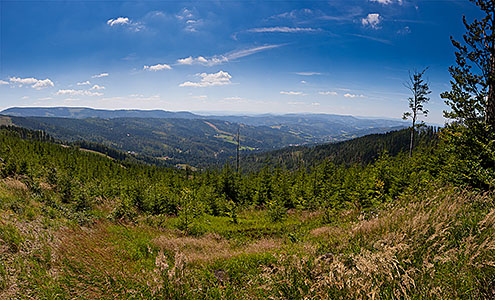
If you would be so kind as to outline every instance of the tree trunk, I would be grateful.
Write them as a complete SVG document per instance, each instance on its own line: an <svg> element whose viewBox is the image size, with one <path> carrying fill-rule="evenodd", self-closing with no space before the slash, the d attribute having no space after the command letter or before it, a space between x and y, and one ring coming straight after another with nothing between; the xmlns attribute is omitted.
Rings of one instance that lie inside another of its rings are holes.
<svg viewBox="0 0 495 300"><path fill-rule="evenodd" d="M488 75L487 81L488 85L488 96L486 101L485 116L485 124L491 127L489 131L494 132L495 128L495 39L493 32L490 37L491 41L490 58L490 71ZM492 29L494 24L494 20L492 20Z"/></svg>
<svg viewBox="0 0 495 300"><path fill-rule="evenodd" d="M410 142L409 153L409 157L412 157L412 153L414 140L415 124L414 120L413 123L413 124L411 128Z"/></svg>

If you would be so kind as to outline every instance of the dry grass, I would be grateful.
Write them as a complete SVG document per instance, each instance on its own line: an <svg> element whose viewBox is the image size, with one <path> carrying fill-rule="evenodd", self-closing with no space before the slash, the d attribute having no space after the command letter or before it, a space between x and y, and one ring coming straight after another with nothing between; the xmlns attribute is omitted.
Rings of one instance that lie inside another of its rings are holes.
<svg viewBox="0 0 495 300"><path fill-rule="evenodd" d="M184 236L180 231L125 225L117 225L108 221L99 222L88 228L77 226L46 229L38 218L27 222L11 211L0 211L0 225L12 224L25 239L15 254L0 243L0 258L7 263L7 287L0 291L0 299L14 299L21 294L39 296L42 287L52 284L62 291L65 298L109 299L166 297L196 295L217 287L220 294L230 287L238 298L259 299L269 294L272 299L488 299L495 294L495 207L491 193L482 195L450 188L443 188L436 191L402 200L384 209L372 219L346 218L341 222L311 230L308 239L293 243L286 238L264 238L240 245L217 234L211 233L198 237ZM40 260L36 256L47 245L52 249L45 263L44 283L34 275ZM9 179L1 182L0 191L15 193L25 191L25 186L17 180ZM243 272L229 268L241 268L246 261L254 262L252 277L234 277ZM231 259L245 258L249 259L237 265L228 263L217 269L209 269ZM259 266L256 254L272 253L271 260ZM144 241L144 253L135 254L138 241ZM307 213L300 218L311 220L315 214Z"/></svg>
<svg viewBox="0 0 495 300"><path fill-rule="evenodd" d="M20 191L27 192L28 190L28 188L26 184L25 184L21 181L15 178L6 178L1 180L0 179L0 184L4 186L7 190Z"/></svg>
<svg viewBox="0 0 495 300"><path fill-rule="evenodd" d="M58 277L62 276L59 281L64 284L64 290L69 291L70 297L78 297L83 294L86 299L95 299L103 297L111 298L136 297L140 292L129 288L129 284L147 287L152 278L151 274L147 274L137 269L126 251L117 247L111 241L112 237L107 228L108 224L99 223L89 228L66 228L57 232L54 246L56 255L53 276Z"/></svg>
<svg viewBox="0 0 495 300"><path fill-rule="evenodd" d="M318 257L311 262L310 277L318 279L310 283L310 293L323 300L330 290L345 292L346 298L365 299L376 299L383 298L383 289L388 286L391 291L387 296L401 299L410 299L417 291L418 279L425 290L424 296L430 298L445 299L461 297L457 291L435 279L439 267L447 265L459 266L466 274L458 274L466 277L471 270L495 266L495 236L494 232L495 210L491 209L474 227L476 230L469 231L465 223L471 217L463 215L472 210L472 206L493 206L493 197L487 194L479 195L461 191L457 192L450 189L441 189L434 196L422 201L415 199L407 199L404 204L387 210L381 216L368 220L357 221L349 227L343 226L328 226L317 228L311 231L311 235L319 241L330 241L327 253ZM283 284L274 274L287 273L287 268L293 268L292 272L303 273L309 271L304 269L306 256L281 257L277 268L267 270L267 277L273 279L271 285ZM453 241L455 232L463 235L460 241ZM413 261L418 257L423 261L419 265Z"/></svg>
<svg viewBox="0 0 495 300"><path fill-rule="evenodd" d="M175 254L173 255L182 255L185 262L190 263L203 263L212 262L219 259L226 259L245 254L250 254L263 253L275 251L282 247L282 241L274 239L261 239L240 247L235 247L227 240L216 234L209 234L199 237L180 236L162 235L152 241L157 246L161 249Z"/></svg>

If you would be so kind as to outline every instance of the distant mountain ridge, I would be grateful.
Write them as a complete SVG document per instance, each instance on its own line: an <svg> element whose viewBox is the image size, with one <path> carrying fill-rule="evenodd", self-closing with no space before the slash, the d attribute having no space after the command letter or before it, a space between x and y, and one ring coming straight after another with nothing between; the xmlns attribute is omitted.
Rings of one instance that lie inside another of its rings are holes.
<svg viewBox="0 0 495 300"><path fill-rule="evenodd" d="M111 110L97 109L82 107L14 107L3 110L0 114L23 117L54 117L80 119L91 118L100 118L104 119L121 118L182 118L187 119L200 118L200 116L187 111L179 112L175 112L160 110L136 110L132 109L126 110L122 109L118 110Z"/></svg>
<svg viewBox="0 0 495 300"><path fill-rule="evenodd" d="M164 160L171 163L199 166L214 163L222 163L231 156L235 156L237 132L240 128L241 148L244 154L276 150L289 146L306 145L343 141L370 134L377 134L405 128L407 123L393 120L365 119L348 116L325 114L301 114L242 116L202 116L187 112L172 112L160 110L108 110L79 107L13 107L0 112L0 125L14 125L35 130L42 130L58 139L71 142L86 141L97 143L119 150Z"/></svg>
<svg viewBox="0 0 495 300"><path fill-rule="evenodd" d="M345 115L325 114L285 114L281 115L265 114L252 116L234 115L200 115L189 112L175 112L160 110L109 110L80 107L13 107L0 112L0 114L21 117L52 117L78 119L95 118L107 119L124 118L146 118L218 120L254 126L267 126L286 133L294 134L311 143L320 143L340 141L350 139L368 134L379 133L401 129L409 125L401 120L379 119L369 119Z"/></svg>

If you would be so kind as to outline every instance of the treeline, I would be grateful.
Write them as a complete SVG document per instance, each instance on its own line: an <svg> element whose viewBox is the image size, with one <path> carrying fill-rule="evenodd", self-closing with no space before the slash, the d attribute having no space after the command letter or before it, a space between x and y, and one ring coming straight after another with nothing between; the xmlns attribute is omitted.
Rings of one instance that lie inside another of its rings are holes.
<svg viewBox="0 0 495 300"><path fill-rule="evenodd" d="M373 164L336 164L330 161L325 161L312 167L293 170L265 167L261 171L238 174L228 165L219 170L196 171L159 167L109 159L102 155L80 150L77 146L63 146L51 142L50 137L46 140L37 138L40 134L19 128L5 127L0 130L0 177L18 177L35 193L51 207L62 210L79 221L84 221L95 212L96 207L108 202L113 203L110 218L132 221L138 216L157 215L176 215L180 217L182 229L193 230L195 221L205 214L230 216L235 223L238 210L247 208L267 209L274 222L284 218L288 209L325 209L329 221L332 217L332 212L344 208L367 210L398 197L407 190L420 188L425 183L437 180L442 172L443 159L431 145L419 146L411 160L403 152L394 157L384 152Z"/></svg>

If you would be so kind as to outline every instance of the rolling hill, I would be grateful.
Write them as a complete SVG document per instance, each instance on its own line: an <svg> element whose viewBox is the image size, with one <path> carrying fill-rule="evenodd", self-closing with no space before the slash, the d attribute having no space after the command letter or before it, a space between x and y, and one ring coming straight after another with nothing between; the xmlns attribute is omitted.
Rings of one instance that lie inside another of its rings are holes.
<svg viewBox="0 0 495 300"><path fill-rule="evenodd" d="M187 119L220 120L232 123L240 123L252 126L267 126L285 133L300 136L311 143L322 143L346 140L369 134L386 132L407 127L408 123L398 120L360 118L352 116L328 114L287 114L281 115L265 114L252 116L238 115L200 115L189 112L173 112L161 110L107 110L77 107L15 107L2 110L1 114L13 116L28 117L54 117L80 119L91 118L111 119L118 118L134 118Z"/></svg>
<svg viewBox="0 0 495 300"><path fill-rule="evenodd" d="M13 125L35 130L43 130L55 138L69 142L73 142L82 140L99 143L123 151L166 160L174 164L185 163L196 166L215 163L221 163L230 156L235 155L236 149L236 135L239 128L242 132L241 141L242 151L249 152L273 150L292 144L301 144L313 141L310 139L264 126L257 127L216 120L190 119L123 118L107 119L92 118L84 119L77 119L46 117L32 117L28 118L8 116L2 116L0 120L0 124L7 125Z"/></svg>
<svg viewBox="0 0 495 300"><path fill-rule="evenodd" d="M240 128L241 149L243 156L253 153L271 151L290 146L310 145L347 140L370 134L382 133L403 128L405 123L394 120L364 119L348 116L321 114L301 114L242 116L202 116L187 112L172 112L160 110L103 110L87 108L58 107L48 108L17 108L13 107L0 112L6 116L0 117L0 125L14 125L36 130L43 130L55 138L68 142L85 141L97 143L125 152L161 160L168 165L187 164L194 166L201 166L224 163L236 154L236 140L237 132Z"/></svg>

